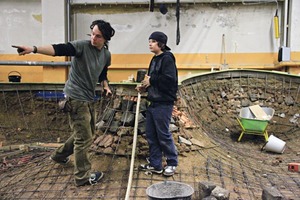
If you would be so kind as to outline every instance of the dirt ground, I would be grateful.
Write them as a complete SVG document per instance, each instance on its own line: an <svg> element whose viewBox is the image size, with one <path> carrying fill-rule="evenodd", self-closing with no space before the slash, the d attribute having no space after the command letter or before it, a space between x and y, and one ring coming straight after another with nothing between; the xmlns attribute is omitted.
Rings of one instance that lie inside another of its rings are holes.
<svg viewBox="0 0 300 200"><path fill-rule="evenodd" d="M147 199L146 189L152 184L165 181L177 181L191 185L195 190L191 199L199 199L199 182L211 182L230 191L230 199L261 199L262 192L265 187L275 187L285 199L300 199L300 180L299 173L288 171L288 164L292 162L300 162L299 137L300 133L297 114L299 114L298 92L299 84L282 86L282 80L270 80L266 91L264 80L255 80L254 87L249 87L249 79L236 81L228 80L210 80L183 85L180 91L180 99L175 106L181 113L174 116L174 123L178 128L173 134L179 153L179 164L176 173L173 177L167 177L151 174L147 174L137 169L138 165L145 162L147 155L147 146L143 135L139 133L135 159L132 185L130 193L131 199ZM40 98L35 91L17 91L3 92L0 117L1 125L0 129L1 147L0 199L124 199L128 182L132 148L133 129L122 135L110 132L110 126L105 122L104 126L98 131L95 140L102 135L113 135L116 139L106 147L94 145L91 149L91 157L94 170L100 170L105 173L105 177L101 185L76 188L73 183L73 164L62 166L52 163L48 158L55 147L66 140L71 133L69 128L67 115L58 111L56 100L49 98ZM272 134L286 142L286 148L282 154L265 151L262 147L267 143L262 135L244 135L239 143L237 140L242 129L237 120L241 106L245 102L251 105L258 104L274 108L275 112L267 127L268 135ZM128 95L136 101L136 94L119 86L114 86L115 93L112 99L103 98L97 102L97 123L101 121L108 108L114 108L114 101ZM179 136L189 140L193 139L201 143L189 145L179 141ZM294 98L293 104L288 105L288 95ZM226 93L226 98L222 97L222 91ZM257 100L250 99L256 95ZM289 91L284 87L291 87ZM115 115L120 119L120 114ZM189 119L182 118L183 115Z"/></svg>

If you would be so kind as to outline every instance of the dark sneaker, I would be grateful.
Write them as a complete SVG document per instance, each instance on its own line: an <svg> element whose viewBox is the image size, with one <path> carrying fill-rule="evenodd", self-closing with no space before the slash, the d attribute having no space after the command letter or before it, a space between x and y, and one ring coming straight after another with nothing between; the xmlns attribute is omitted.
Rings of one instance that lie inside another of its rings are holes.
<svg viewBox="0 0 300 200"><path fill-rule="evenodd" d="M148 163L146 164L141 164L139 167L140 170L149 171L150 171L157 174L162 174L163 170L161 169L162 170L156 169L153 167Z"/></svg>
<svg viewBox="0 0 300 200"><path fill-rule="evenodd" d="M75 185L77 186L77 187L89 185L95 185L103 178L104 174L103 172L94 172L92 173L91 174L89 180L88 180L84 183Z"/></svg>
<svg viewBox="0 0 300 200"><path fill-rule="evenodd" d="M170 176L174 175L176 168L176 166L166 166L164 169L163 175L168 176Z"/></svg>
<svg viewBox="0 0 300 200"><path fill-rule="evenodd" d="M66 165L68 162L69 164L70 158L68 157L63 160L59 160L55 159L51 156L50 155L50 160L51 160L57 163L62 165Z"/></svg>
<svg viewBox="0 0 300 200"><path fill-rule="evenodd" d="M103 178L104 174L103 172L93 172L95 173L91 173L91 175L89 179L89 183L90 185L94 185L96 184Z"/></svg>

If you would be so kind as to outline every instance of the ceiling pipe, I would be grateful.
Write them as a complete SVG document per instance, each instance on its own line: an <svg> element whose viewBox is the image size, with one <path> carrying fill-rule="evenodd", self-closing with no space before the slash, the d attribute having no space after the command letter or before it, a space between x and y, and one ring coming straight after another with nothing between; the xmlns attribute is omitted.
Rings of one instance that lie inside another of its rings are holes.
<svg viewBox="0 0 300 200"><path fill-rule="evenodd" d="M149 4L150 2L150 0L134 0L136 1L128 0L118 0L114 1L108 0L71 0L71 5L82 4L86 5L91 4L101 4L99 5L106 4L110 4L108 5L117 4ZM246 0L180 0L181 3L236 3L238 2L242 3ZM155 0L155 2L156 4L165 3L165 4L170 3L175 3L178 1L174 0ZM283 0L277 0L280 1L285 1Z"/></svg>
<svg viewBox="0 0 300 200"><path fill-rule="evenodd" d="M47 62L46 60L46 62L40 61L0 61L0 66L3 65L11 65L28 66L70 66L71 64L71 62L55 62L51 61Z"/></svg>
<svg viewBox="0 0 300 200"><path fill-rule="evenodd" d="M284 5L284 12L283 27L283 46L288 46L288 35L286 35L290 32L288 31L289 29L288 24L289 8L289 1L287 0L285 0Z"/></svg>
<svg viewBox="0 0 300 200"><path fill-rule="evenodd" d="M72 0L67 0L66 10L67 24L67 42L71 41L71 11L70 13L71 8L70 1Z"/></svg>

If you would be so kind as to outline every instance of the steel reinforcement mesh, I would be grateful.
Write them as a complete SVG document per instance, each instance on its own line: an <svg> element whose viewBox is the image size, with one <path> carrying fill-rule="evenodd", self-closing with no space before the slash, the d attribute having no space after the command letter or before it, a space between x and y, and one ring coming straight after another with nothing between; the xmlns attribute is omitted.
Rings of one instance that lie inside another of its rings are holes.
<svg viewBox="0 0 300 200"><path fill-rule="evenodd" d="M230 199L261 199L263 188L268 187L274 187L280 192L284 199L300 199L300 179L299 172L288 171L288 164L292 162L299 163L299 126L296 120L291 120L300 111L298 96L300 86L298 77L280 74L246 71L216 73L190 78L182 83L179 93L182 103L181 109L189 114L190 119L196 126L192 128L181 127L178 131L195 138L204 143L201 147L193 148L179 154L179 165L175 175L171 177L146 173L138 169L139 164L145 162L145 155L137 151L130 195L130 199L149 199L145 189L155 183L166 181L177 181L191 185L195 190L191 199L199 199L199 182L208 181L228 190L230 194ZM92 186L75 187L73 178L74 168L72 162L64 166L52 162L49 157L56 147L45 145L63 141L70 135L67 116L57 110L57 102L60 94L61 86L54 90L52 85L50 90L56 94L49 93L49 89L45 86L36 89L36 85L21 85L17 84L12 87L2 86L0 133L2 144L1 148L0 199L125 199L127 187L131 157L129 149L125 154L115 151L110 152L91 150L91 157L93 168L104 172L105 176L99 184ZM238 107L237 101L248 100L252 102L251 98L256 98L253 102L258 102L262 105L267 105L275 108L275 114L268 127L269 134L273 134L286 142L286 150L281 154L267 152L261 149L265 142L262 136L245 135L240 142L237 142L241 129L236 120ZM97 107L98 117L109 108L113 108L113 102L121 96L137 97L133 90L134 86L126 86L114 85L114 98L98 100ZM124 136L120 136L116 149L123 148L123 140ZM104 130L104 134L111 134L109 130L109 122ZM286 97L292 97L292 104L288 104ZM226 93L227 97L222 99L222 91ZM4 144L10 142L9 146Z"/></svg>

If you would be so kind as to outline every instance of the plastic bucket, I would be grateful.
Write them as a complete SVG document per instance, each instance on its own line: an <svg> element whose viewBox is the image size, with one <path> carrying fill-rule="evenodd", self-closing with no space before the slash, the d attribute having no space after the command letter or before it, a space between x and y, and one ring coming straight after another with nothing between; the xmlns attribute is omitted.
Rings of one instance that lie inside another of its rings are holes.
<svg viewBox="0 0 300 200"><path fill-rule="evenodd" d="M143 69L141 69L137 71L137 77L136 82L139 82L143 81L147 72L147 70Z"/></svg>
<svg viewBox="0 0 300 200"><path fill-rule="evenodd" d="M189 185L180 182L170 181L165 181L165 182L153 184L147 188L146 192L149 200L191 200L194 192L194 189Z"/></svg>
<svg viewBox="0 0 300 200"><path fill-rule="evenodd" d="M9 71L8 78L9 82L20 82L21 80L21 74L17 71L11 71L10 73ZM10 75L14 73L18 75Z"/></svg>
<svg viewBox="0 0 300 200"><path fill-rule="evenodd" d="M264 149L267 151L278 153L283 153L285 149L286 144L287 143L278 138L272 135L270 135L270 136L267 143L265 144Z"/></svg>

